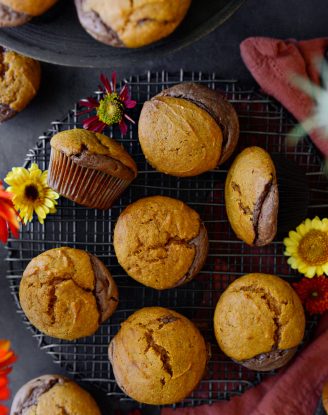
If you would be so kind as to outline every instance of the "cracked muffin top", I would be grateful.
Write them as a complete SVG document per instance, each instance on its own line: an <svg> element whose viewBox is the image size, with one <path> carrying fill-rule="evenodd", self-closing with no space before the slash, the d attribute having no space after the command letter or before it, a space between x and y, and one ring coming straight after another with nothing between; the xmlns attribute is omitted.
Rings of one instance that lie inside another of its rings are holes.
<svg viewBox="0 0 328 415"><path fill-rule="evenodd" d="M137 48L154 42L167 36L172 33L185 17L192 0L75 0L80 21L83 27L94 37L98 40L112 46L120 47Z"/></svg>
<svg viewBox="0 0 328 415"><path fill-rule="evenodd" d="M108 319L115 310L118 302L118 291L115 283L111 275L103 263L96 257L84 251L66 247L46 251L33 259L28 265L24 272L20 285L19 295L22 308L30 322L42 332L50 336L62 339L72 340L93 334L98 328L101 323Z"/></svg>
<svg viewBox="0 0 328 415"><path fill-rule="evenodd" d="M121 326L120 330L110 343L109 350L109 358L111 362L116 380L119 386L127 395L140 402L153 405L172 404L180 401L190 394L202 378L206 367L208 355L204 339L194 324L185 317L178 313L161 307L150 307L139 310L129 317Z"/></svg>
<svg viewBox="0 0 328 415"><path fill-rule="evenodd" d="M95 169L122 179L132 180L137 174L137 168L135 162L120 144L113 139L102 134L82 129L72 129L63 131L58 133L53 136L50 143L52 148L61 152L72 159L77 164L89 168Z"/></svg>
<svg viewBox="0 0 328 415"><path fill-rule="evenodd" d="M182 83L163 91L144 103L140 116L138 126L139 141L143 152L148 162L157 170L166 174L181 177L189 177L198 175L215 168L229 157L233 151L237 143L239 135L239 122L235 111L229 102L218 92L201 85L190 83Z"/></svg>
<svg viewBox="0 0 328 415"><path fill-rule="evenodd" d="M278 189L275 166L270 156L264 149L255 146L246 148L237 156L228 172L225 185L225 199L226 209L229 221L237 237L241 239L251 246L263 246L268 244L274 239L277 229L277 220L279 200Z"/></svg>
<svg viewBox="0 0 328 415"><path fill-rule="evenodd" d="M10 415L35 415L39 414L56 415L101 415L100 411L96 403L90 394L69 379L58 375L44 375L30 381L24 385L17 393L14 398L11 409Z"/></svg>
<svg viewBox="0 0 328 415"><path fill-rule="evenodd" d="M0 122L5 121L24 109L36 94L39 88L41 76L41 70L39 62L31 58L26 57L15 52L0 47Z"/></svg>
<svg viewBox="0 0 328 415"><path fill-rule="evenodd" d="M171 288L180 285L189 281L200 271L207 257L208 245L208 239L206 229L197 213L181 201L172 198L161 196L154 196L141 199L131 204L121 213L116 224L114 232L114 247L117 258L120 264L131 277L145 285L159 290Z"/></svg>
<svg viewBox="0 0 328 415"><path fill-rule="evenodd" d="M224 292L221 296L216 307L214 318L215 334L220 347L225 354L238 361L250 359L258 355L265 353L291 349L299 345L304 336L305 322L304 310L298 296L289 284L277 276L255 273L246 275L235 280Z"/></svg>

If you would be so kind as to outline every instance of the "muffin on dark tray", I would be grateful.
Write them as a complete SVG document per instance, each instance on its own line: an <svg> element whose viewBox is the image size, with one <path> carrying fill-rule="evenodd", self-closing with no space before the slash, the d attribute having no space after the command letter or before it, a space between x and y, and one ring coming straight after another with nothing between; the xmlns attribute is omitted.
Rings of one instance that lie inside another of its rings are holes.
<svg viewBox="0 0 328 415"><path fill-rule="evenodd" d="M41 77L41 70L39 62L31 58L19 54L13 51L7 50L0 46L0 123L11 118L24 109L36 94L39 88Z"/></svg>
<svg viewBox="0 0 328 415"><path fill-rule="evenodd" d="M99 41L112 46L118 47L137 48L150 44L170 35L177 27L181 22L185 16L190 6L191 0L146 0L133 2L126 0L108 0L105 2L101 0L75 0L76 7L81 24L89 34Z"/></svg>
<svg viewBox="0 0 328 415"><path fill-rule="evenodd" d="M44 13L58 1L56 0L0 0L0 27L5 27L18 26L26 23L32 19L33 17L38 16Z"/></svg>

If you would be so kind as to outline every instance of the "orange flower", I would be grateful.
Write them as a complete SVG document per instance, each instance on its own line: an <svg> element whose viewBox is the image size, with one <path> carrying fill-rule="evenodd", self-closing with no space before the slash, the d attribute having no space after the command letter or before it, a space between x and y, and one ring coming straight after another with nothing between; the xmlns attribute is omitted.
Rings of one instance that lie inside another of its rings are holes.
<svg viewBox="0 0 328 415"><path fill-rule="evenodd" d="M8 387L9 383L7 375L10 373L12 364L17 360L16 356L10 348L11 345L9 341L5 340L0 340L0 401L4 401L8 399L10 395L10 391ZM0 405L0 415L8 415L8 409L2 405Z"/></svg>
<svg viewBox="0 0 328 415"><path fill-rule="evenodd" d="M0 241L4 244L7 242L9 233L8 226L14 237L18 238L18 234L19 224L17 218L17 213L13 205L12 198L12 194L6 191L3 186L0 180Z"/></svg>

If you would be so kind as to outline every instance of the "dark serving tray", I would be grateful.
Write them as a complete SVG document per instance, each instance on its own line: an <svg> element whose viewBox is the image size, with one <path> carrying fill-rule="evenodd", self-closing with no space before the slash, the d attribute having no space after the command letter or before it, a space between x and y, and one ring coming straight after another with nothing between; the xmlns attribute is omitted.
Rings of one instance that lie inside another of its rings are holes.
<svg viewBox="0 0 328 415"><path fill-rule="evenodd" d="M131 116L137 121L144 101L176 83L186 81L198 82L220 91L233 103L239 116L241 131L238 147L234 156L247 146L258 145L268 150L273 157L282 156L291 164L296 164L306 176L309 189L309 200L308 211L297 217L297 199L293 206L288 205L293 213L287 228L282 231L280 218L279 227L280 233L270 245L259 248L250 247L237 239L227 220L224 201L224 183L231 160L218 168L196 177L178 178L158 173L146 162L138 141L137 126L130 124L128 133L124 138L120 136L118 127L104 132L117 138L134 158L138 166L138 177L115 204L111 210L103 211L84 208L62 197L59 201L57 214L48 216L43 227L36 219L22 228L19 239L10 239L8 246L8 280L19 312L41 348L48 353L76 379L103 392L113 400L120 401L120 405L127 404L127 398L117 385L108 358L108 344L126 318L141 307L157 305L174 309L192 319L211 344L212 354L206 375L198 388L178 406L193 406L231 398L244 392L275 372L257 373L235 363L221 352L214 337L212 323L214 308L219 297L228 284L241 275L252 272L275 274L290 282L296 279L298 274L287 265L282 237L306 217L325 216L328 205L327 199L328 181L323 171L321 157L309 140L302 141L294 148L288 148L286 141L286 135L294 125L294 121L281 105L254 89L242 87L237 81L218 79L215 74L187 73L182 72L174 74L160 72L131 77L129 81L132 97L138 101L137 107L131 111ZM51 338L42 334L27 321L20 307L18 295L19 284L23 271L30 260L45 250L60 246L67 246L84 249L97 256L108 266L118 285L120 293L120 302L116 312L94 335L71 342ZM115 223L121 211L130 203L142 197L157 194L165 195L183 200L199 212L209 232L210 248L205 266L194 280L183 286L171 290L157 291L143 286L127 276L118 263L113 250L112 236ZM47 169L49 162L51 137L59 131L81 127L80 108L76 104L61 121L53 121L48 131L40 137L36 145L27 155L26 166L35 161L41 169ZM316 320L308 318L305 342L309 341ZM287 189L280 187L280 201L286 200Z"/></svg>
<svg viewBox="0 0 328 415"><path fill-rule="evenodd" d="M73 0L61 0L56 6L43 16L34 19L29 23L21 27L0 29L0 44L4 46L42 61L63 65L85 67L104 67L109 66L113 67L127 63L131 64L146 61L180 49L188 45L214 30L230 17L242 4L246 0L197 0L193 0L191 7L184 21L172 35L161 41L149 46L137 49L114 48L98 42L88 35L79 23L76 13Z"/></svg>

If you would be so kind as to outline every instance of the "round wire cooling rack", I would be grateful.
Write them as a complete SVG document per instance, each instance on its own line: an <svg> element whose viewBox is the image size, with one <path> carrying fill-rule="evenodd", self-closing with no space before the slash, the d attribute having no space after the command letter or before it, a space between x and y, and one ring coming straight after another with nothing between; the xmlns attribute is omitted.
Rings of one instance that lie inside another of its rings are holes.
<svg viewBox="0 0 328 415"><path fill-rule="evenodd" d="M287 265L281 240L276 240L268 246L260 248L251 248L237 240L228 223L224 205L224 182L229 164L194 178L177 178L158 173L147 164L139 146L136 126L130 125L127 137L118 139L136 160L139 170L139 175L110 211L91 210L77 205L64 198L59 199L57 214L48 216L43 226L36 220L22 228L19 240L10 239L8 246L8 278L18 311L38 342L41 349L48 353L73 376L102 390L108 395L123 400L128 399L116 384L107 355L108 343L118 330L121 322L140 307L158 305L174 309L193 320L212 346L212 356L204 379L192 395L177 406L197 405L230 398L243 392L274 373L257 373L242 367L223 355L216 343L212 328L212 317L217 300L225 287L237 277L250 272L274 273L290 281L297 276ZM120 302L117 312L92 336L71 342L59 340L45 336L29 324L20 308L18 294L20 278L28 262L43 251L60 246L68 246L86 250L98 256L109 268L120 289ZM191 282L182 287L160 292L144 287L127 276L117 262L112 245L112 237L114 225L121 211L130 203L142 197L157 194L174 197L184 201L199 212L209 232L210 250L206 264L198 276ZM131 116L137 121L143 102L164 89L178 82L189 81L200 82L212 88L221 90L234 105L239 115L241 130L238 151L250 145L257 145L265 148L273 155L280 155L297 164L306 175L310 191L308 217L327 215L328 182L323 172L320 156L309 140L305 139L292 148L288 148L285 137L295 123L279 104L254 89L245 89L234 80L219 80L215 74L187 73L181 72L174 74L159 72L132 77L128 80L132 97L139 102ZM62 121L53 121L47 133L40 137L35 147L27 153L26 166L35 161L42 169L48 168L51 137L59 131L81 127L81 119L78 114L79 110L77 104ZM315 320L308 319L306 340L310 339ZM108 129L107 133L119 138L118 130ZM297 200L290 210L293 215Z"/></svg>

